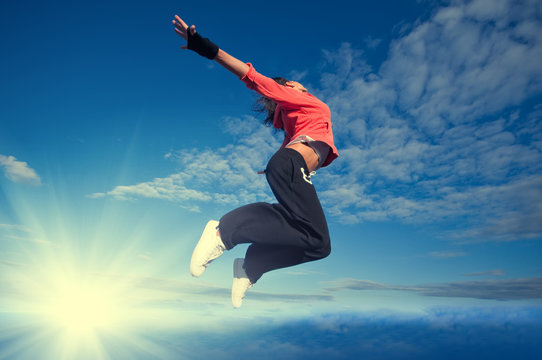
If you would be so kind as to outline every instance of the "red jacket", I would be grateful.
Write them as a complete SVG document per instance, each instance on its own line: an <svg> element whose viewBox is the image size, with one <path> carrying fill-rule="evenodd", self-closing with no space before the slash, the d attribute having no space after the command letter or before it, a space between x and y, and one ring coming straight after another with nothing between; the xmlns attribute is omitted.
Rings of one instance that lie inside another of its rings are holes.
<svg viewBox="0 0 542 360"><path fill-rule="evenodd" d="M303 93L296 90L279 84L272 79L258 73L250 63L247 63L249 70L245 76L241 78L248 88L254 90L263 96L272 100L277 103L273 123L274 128L284 129L285 134L285 138L281 148L300 135L305 135L310 137L316 141L322 141L329 145L331 149L326 160L323 162L322 167L329 165L334 159L338 157L338 152L334 145L333 138L330 111L327 105L315 97L307 93Z"/></svg>

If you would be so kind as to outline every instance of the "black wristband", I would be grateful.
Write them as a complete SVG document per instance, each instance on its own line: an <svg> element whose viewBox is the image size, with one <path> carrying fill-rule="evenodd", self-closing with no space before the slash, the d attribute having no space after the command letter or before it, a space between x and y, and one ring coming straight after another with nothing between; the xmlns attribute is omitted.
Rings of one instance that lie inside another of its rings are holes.
<svg viewBox="0 0 542 360"><path fill-rule="evenodd" d="M187 48L194 51L200 55L212 60L216 57L218 53L219 47L207 38L203 38L197 31L193 36L189 28L187 30Z"/></svg>

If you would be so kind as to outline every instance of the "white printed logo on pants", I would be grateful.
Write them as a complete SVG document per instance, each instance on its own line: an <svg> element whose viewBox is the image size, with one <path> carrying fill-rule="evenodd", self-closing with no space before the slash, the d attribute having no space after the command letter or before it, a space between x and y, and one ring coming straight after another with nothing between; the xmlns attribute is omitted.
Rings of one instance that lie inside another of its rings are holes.
<svg viewBox="0 0 542 360"><path fill-rule="evenodd" d="M308 174L310 175L306 175L304 169L305 168L300 168L301 172L302 172L303 178L306 182L312 185L311 178L310 180L311 176L316 172L312 172Z"/></svg>

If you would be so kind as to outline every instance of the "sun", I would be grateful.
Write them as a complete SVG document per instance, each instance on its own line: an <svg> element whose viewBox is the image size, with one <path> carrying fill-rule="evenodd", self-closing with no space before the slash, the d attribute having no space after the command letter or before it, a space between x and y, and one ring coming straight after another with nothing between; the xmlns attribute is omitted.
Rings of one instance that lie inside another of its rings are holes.
<svg viewBox="0 0 542 360"><path fill-rule="evenodd" d="M124 225L131 230L133 220L125 220L114 204L104 209L83 209L90 213L88 223L82 224L68 216L63 204L59 209L50 210L50 217L34 213L25 208L18 211L26 217L20 221L19 230L7 251L1 247L0 271L0 358L73 360L132 359L141 358L139 354L147 354L149 358L167 358L178 349L164 345L154 334L184 331L192 322L201 323L197 316L186 305L200 296L189 293L184 299L187 283L175 276L169 276L171 266L176 264L183 243L178 242L167 244L153 254L153 258L142 259L137 256L147 249L147 234L152 233L153 222L142 223L135 232L125 236L126 231L118 230ZM22 207L26 201L12 201ZM45 222L42 218L55 220Z"/></svg>
<svg viewBox="0 0 542 360"><path fill-rule="evenodd" d="M131 282L122 277L74 267L75 261L63 262L58 259L36 266L27 266L13 269L8 275L10 281L4 283L10 286L3 298L5 308L19 320L6 325L13 331L20 333L19 340L2 349L6 353L15 352L20 358L75 359L109 359L107 344L141 343L137 321L144 317L157 314L153 310L142 307L136 307L133 301L134 294L140 293L139 289L130 286Z"/></svg>
<svg viewBox="0 0 542 360"><path fill-rule="evenodd" d="M86 282L62 281L59 288L53 289L47 304L44 308L44 315L48 318L50 322L59 326L71 334L81 336L102 330L113 330L118 324L120 319L121 309L118 305L119 298L105 282L94 282L90 283Z"/></svg>
<svg viewBox="0 0 542 360"><path fill-rule="evenodd" d="M149 334L183 330L187 321L194 321L190 311L183 309L178 300L177 282L163 283L167 280L110 271L85 264L77 258L49 258L42 253L41 260L32 265L13 267L0 275L0 284L5 284L0 295L0 305L3 311L10 315L0 329L0 342L4 341L0 354L0 359L5 354L16 354L19 359L32 359L36 358L66 360L79 359L89 360L112 359L114 354L123 358L137 358L138 353L150 354L150 358L169 358L172 350L155 341ZM120 264L120 269L126 269L127 265ZM17 334L16 340L8 341L15 338L11 334Z"/></svg>

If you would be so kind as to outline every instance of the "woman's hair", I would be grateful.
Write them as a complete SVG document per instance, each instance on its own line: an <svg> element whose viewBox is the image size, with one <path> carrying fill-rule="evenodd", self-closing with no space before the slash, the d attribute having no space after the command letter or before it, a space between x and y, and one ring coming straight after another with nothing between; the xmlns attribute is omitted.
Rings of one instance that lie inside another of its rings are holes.
<svg viewBox="0 0 542 360"><path fill-rule="evenodd" d="M275 102L270 99L263 96L260 96L256 101L254 105L254 111L259 113L263 113L266 117L263 122L267 126L272 126L275 112L277 105ZM289 80L285 78L281 77L274 77L273 80L281 85L285 85Z"/></svg>

